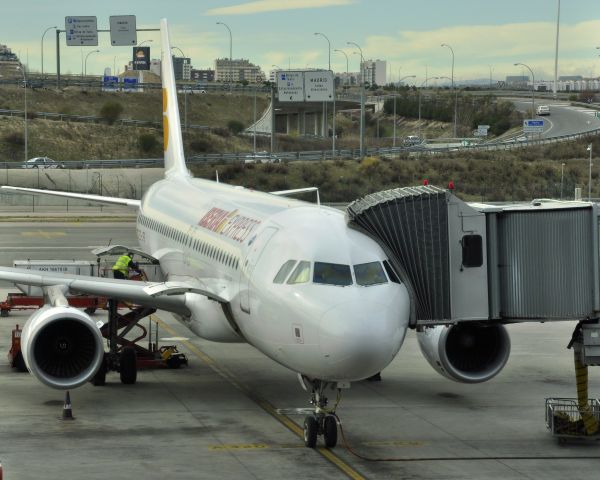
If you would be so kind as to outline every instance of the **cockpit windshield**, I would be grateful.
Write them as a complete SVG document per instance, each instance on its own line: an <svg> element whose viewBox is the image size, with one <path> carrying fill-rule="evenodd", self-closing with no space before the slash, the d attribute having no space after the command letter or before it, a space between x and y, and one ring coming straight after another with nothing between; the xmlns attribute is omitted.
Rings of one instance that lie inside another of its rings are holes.
<svg viewBox="0 0 600 480"><path fill-rule="evenodd" d="M353 283L350 267L349 265L338 264L318 262L315 262L314 267L313 282L319 284L326 284L340 286L347 286Z"/></svg>
<svg viewBox="0 0 600 480"><path fill-rule="evenodd" d="M297 266L292 273L290 277L287 282L289 284L296 284L305 283L310 280L310 262L306 261L300 261Z"/></svg>
<svg viewBox="0 0 600 480"><path fill-rule="evenodd" d="M287 277L292 270L296 263L296 260L287 260L282 266L279 271L272 282L280 284L284 283Z"/></svg>
<svg viewBox="0 0 600 480"><path fill-rule="evenodd" d="M365 286L387 283L386 275L380 262L371 262L367 263L354 265L354 271L356 279L358 285Z"/></svg>

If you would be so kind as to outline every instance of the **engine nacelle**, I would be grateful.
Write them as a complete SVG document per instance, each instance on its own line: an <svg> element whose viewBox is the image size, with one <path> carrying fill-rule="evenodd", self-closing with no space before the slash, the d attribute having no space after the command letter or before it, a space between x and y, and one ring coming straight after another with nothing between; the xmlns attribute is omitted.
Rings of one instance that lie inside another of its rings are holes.
<svg viewBox="0 0 600 480"><path fill-rule="evenodd" d="M103 338L99 329L91 318L83 312L74 308L65 306L55 307L46 306L34 313L25 324L21 336L21 347L24 360L31 373L43 383L53 388L62 389L71 389L79 386L90 380L96 373L102 363L104 354Z"/></svg>
<svg viewBox="0 0 600 480"><path fill-rule="evenodd" d="M477 383L486 381L492 378L502 370L506 363L510 354L510 339L504 325L488 325L462 323L455 326L436 326L417 333L420 348L426 359L434 369L447 378L464 383Z"/></svg>

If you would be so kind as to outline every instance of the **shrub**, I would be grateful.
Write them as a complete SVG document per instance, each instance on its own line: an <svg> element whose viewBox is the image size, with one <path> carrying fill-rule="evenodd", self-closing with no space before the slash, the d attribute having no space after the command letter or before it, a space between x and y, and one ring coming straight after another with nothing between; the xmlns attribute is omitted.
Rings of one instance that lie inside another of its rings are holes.
<svg viewBox="0 0 600 480"><path fill-rule="evenodd" d="M156 138L153 134L147 133L141 135L138 139L138 145L140 149L144 152L149 152L153 150L157 147L158 143Z"/></svg>
<svg viewBox="0 0 600 480"><path fill-rule="evenodd" d="M202 138L201 139L197 139L192 141L190 145L191 150L198 153L207 152L211 151L211 145L208 139Z"/></svg>
<svg viewBox="0 0 600 480"><path fill-rule="evenodd" d="M118 102L112 100L105 102L100 111L100 116L110 125L114 124L116 120L118 120L120 116L123 111L123 106Z"/></svg>
<svg viewBox="0 0 600 480"><path fill-rule="evenodd" d="M234 134L238 134L244 130L244 124L238 120L229 120L227 124L228 129Z"/></svg>
<svg viewBox="0 0 600 480"><path fill-rule="evenodd" d="M22 133L20 132L10 132L4 135L4 141L9 144L17 146L24 145L24 137Z"/></svg>

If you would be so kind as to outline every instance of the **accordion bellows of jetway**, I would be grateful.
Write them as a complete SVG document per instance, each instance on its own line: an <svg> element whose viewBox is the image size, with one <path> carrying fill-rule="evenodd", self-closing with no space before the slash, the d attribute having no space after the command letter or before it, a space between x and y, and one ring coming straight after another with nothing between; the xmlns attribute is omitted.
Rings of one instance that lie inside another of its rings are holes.
<svg viewBox="0 0 600 480"><path fill-rule="evenodd" d="M409 288L412 301L411 326L451 323L460 320L514 322L531 321L576 320L596 317L600 311L599 286L598 206L587 202L536 200L527 204L501 204L466 203L450 192L433 186L418 186L379 192L357 200L348 206L348 220L350 225L370 235L383 247L400 278Z"/></svg>

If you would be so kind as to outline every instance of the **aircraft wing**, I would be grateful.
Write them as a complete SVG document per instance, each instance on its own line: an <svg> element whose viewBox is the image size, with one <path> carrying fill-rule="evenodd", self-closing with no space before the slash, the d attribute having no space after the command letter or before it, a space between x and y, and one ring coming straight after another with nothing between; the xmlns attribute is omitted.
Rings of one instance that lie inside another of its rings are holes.
<svg viewBox="0 0 600 480"><path fill-rule="evenodd" d="M24 269L5 267L0 267L0 280L16 283L44 287L59 285L64 285L72 292L94 295L128 301L137 304L183 314L189 313L185 303L184 293L196 293L221 303L228 303L227 299L207 289L202 289L182 281L172 282L168 281L163 283L116 279L68 274L62 274Z"/></svg>
<svg viewBox="0 0 600 480"><path fill-rule="evenodd" d="M47 195L100 202L105 204L122 205L132 207L139 208L141 201L134 199L129 199L117 197L111 197L98 195L86 194L48 190L30 188L7 186L2 186L2 190L9 190L24 193L43 195Z"/></svg>

